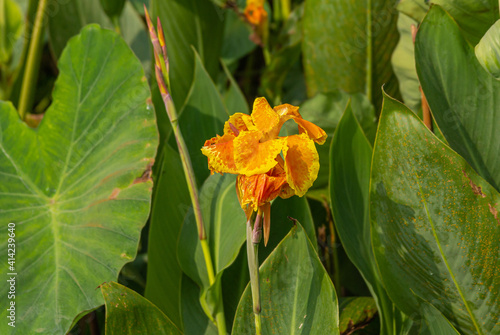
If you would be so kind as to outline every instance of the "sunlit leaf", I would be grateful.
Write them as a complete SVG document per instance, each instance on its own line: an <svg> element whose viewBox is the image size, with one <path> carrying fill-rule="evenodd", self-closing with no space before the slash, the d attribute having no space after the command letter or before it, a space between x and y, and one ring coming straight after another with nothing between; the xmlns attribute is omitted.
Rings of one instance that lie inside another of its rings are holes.
<svg viewBox="0 0 500 335"><path fill-rule="evenodd" d="M180 335L182 334L163 312L152 303L137 293L126 287L114 282L105 283L100 286L102 294L104 298L106 309L106 335L126 335L147 334L170 335Z"/></svg>
<svg viewBox="0 0 500 335"><path fill-rule="evenodd" d="M436 138L413 113L400 103L388 97L385 100L373 156L370 198L371 208L372 239L376 258L387 292L396 305L415 319L423 315L417 295L438 309L456 328L461 334L493 334L499 332L500 304L500 264L497 259L500 252L500 196L497 191L476 173L463 158Z"/></svg>
<svg viewBox="0 0 500 335"><path fill-rule="evenodd" d="M152 181L148 178L158 142L153 108L147 102L150 94L142 67L123 40L116 33L93 26L85 27L82 33L70 41L58 63L60 71L53 94L53 101L38 129L34 130L22 123L11 104L2 102L0 106L0 216L2 222L16 222L16 269L8 271L6 261L0 265L0 273L17 272L17 290L24 293L16 296L17 332L25 334L36 332L52 334L66 332L74 317L83 310L90 310L102 304L102 297L96 287L105 281L116 280L121 267L135 258L141 230L149 214ZM7 225L2 226L1 253L7 254ZM2 299L0 316L5 320L7 299ZM0 290L2 296L7 297L8 285L1 285ZM0 324L0 333L8 333L6 321Z"/></svg>

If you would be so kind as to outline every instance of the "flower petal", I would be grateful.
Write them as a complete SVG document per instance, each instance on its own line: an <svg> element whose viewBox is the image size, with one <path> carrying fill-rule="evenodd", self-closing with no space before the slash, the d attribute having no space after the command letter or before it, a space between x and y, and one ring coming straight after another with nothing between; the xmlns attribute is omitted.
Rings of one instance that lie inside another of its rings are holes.
<svg viewBox="0 0 500 335"><path fill-rule="evenodd" d="M247 205L255 211L260 207L273 200L279 195L283 186L286 185L286 176L283 174L279 176L271 176L267 174L258 174L250 176L239 175L237 179L237 183L238 197L242 208L245 209Z"/></svg>
<svg viewBox="0 0 500 335"><path fill-rule="evenodd" d="M292 119L298 124L300 134L305 133L307 134L309 138L313 140L319 144L324 144L326 140L327 136L324 130L313 123L303 119L299 112L299 107L294 106L289 104L283 104L278 106L274 107L274 111L280 116L280 123L279 128L283 127L282 126L287 120Z"/></svg>
<svg viewBox="0 0 500 335"><path fill-rule="evenodd" d="M208 165L209 169L213 172L224 173L231 173L235 174L239 172L238 171L235 164L234 157L234 147L233 142L235 137L231 134L227 134L225 135L216 137L206 141L204 146L201 149L203 154L208 157Z"/></svg>
<svg viewBox="0 0 500 335"><path fill-rule="evenodd" d="M305 134L301 134L286 137L287 142L283 151L285 163L285 170L287 177L287 181L289 185L295 192L299 196L303 196L312 185L317 176L319 169L319 157L314 142Z"/></svg>
<svg viewBox="0 0 500 335"><path fill-rule="evenodd" d="M270 132L279 126L280 118L278 114L273 110L265 98L264 97L255 99L251 116L254 123L258 130L265 134ZM279 134L279 128L278 131Z"/></svg>
<svg viewBox="0 0 500 335"><path fill-rule="evenodd" d="M298 124L299 128L299 132L300 134L305 133L309 138L313 140L320 145L325 143L327 136L326 132L324 130L313 123L306 120L302 118L292 117L294 121Z"/></svg>
<svg viewBox="0 0 500 335"><path fill-rule="evenodd" d="M265 203L261 208L263 212L264 216L263 226L264 244L266 247L268 242L270 233L271 216L270 213L271 207L270 203Z"/></svg>
<svg viewBox="0 0 500 335"><path fill-rule="evenodd" d="M239 174L243 174L248 176L265 173L274 167L278 163L275 159L283 149L284 139L277 139L271 140L261 143L259 142L262 137L262 133L259 131L242 131L234 140L234 150L235 154L234 161Z"/></svg>
<svg viewBox="0 0 500 335"><path fill-rule="evenodd" d="M228 121L227 120L224 126L224 134L232 134L237 137L237 134L231 129L230 124L231 123L238 131L255 130L257 129L253 123L252 118L250 115L242 113L236 113L232 115L231 115Z"/></svg>

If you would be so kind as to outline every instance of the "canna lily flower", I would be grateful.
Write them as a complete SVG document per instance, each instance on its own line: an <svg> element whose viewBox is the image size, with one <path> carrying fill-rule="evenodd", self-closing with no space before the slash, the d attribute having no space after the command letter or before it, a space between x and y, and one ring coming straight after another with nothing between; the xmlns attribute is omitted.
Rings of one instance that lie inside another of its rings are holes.
<svg viewBox="0 0 500 335"><path fill-rule="evenodd" d="M247 0L245 9L243 14L246 19L252 26L254 33L251 38L256 44L265 45L267 40L268 30L268 14L264 7L265 0Z"/></svg>
<svg viewBox="0 0 500 335"><path fill-rule="evenodd" d="M321 144L325 142L327 135L321 128L310 122L303 119L298 111L298 107L287 104L280 105L272 108L265 98L257 98L254 103L252 114L234 113L224 125L224 134L207 140L201 150L204 155L208 157L208 166L212 173L230 173L238 175L236 186L240 204L248 217L255 211L264 214L264 236L266 245L269 236L270 216L270 202L277 197L288 198L294 195L303 196L312 185L317 176L319 169L319 157L314 142ZM299 134L290 136L280 137L279 133L284 123L291 119L298 125Z"/></svg>

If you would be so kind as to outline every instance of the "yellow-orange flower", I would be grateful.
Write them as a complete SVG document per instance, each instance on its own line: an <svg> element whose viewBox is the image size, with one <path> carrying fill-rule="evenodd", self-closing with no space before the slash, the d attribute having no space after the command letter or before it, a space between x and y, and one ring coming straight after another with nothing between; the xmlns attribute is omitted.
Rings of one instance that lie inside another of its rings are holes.
<svg viewBox="0 0 500 335"><path fill-rule="evenodd" d="M245 9L243 13L246 19L252 26L254 33L250 38L257 44L262 45L266 45L267 41L268 33L268 14L264 7L265 0L247 0Z"/></svg>
<svg viewBox="0 0 500 335"><path fill-rule="evenodd" d="M264 8L264 1L262 0L247 0L247 3L244 12L244 14L249 23L253 25L258 26L262 24L266 19L267 21L267 13Z"/></svg>
<svg viewBox="0 0 500 335"><path fill-rule="evenodd" d="M321 128L302 118L298 111L298 107L287 104L280 105L272 108L265 98L256 98L251 115L240 113L234 113L224 125L224 134L207 140L201 152L208 157L208 167L212 172L238 174L237 183L237 190L241 206L247 214L260 209L278 196L287 198L293 195L303 196L312 185L317 176L319 168L319 158L314 142L321 144L325 142L327 135ZM280 137L279 132L285 122L291 119L298 125L299 134L290 136Z"/></svg>

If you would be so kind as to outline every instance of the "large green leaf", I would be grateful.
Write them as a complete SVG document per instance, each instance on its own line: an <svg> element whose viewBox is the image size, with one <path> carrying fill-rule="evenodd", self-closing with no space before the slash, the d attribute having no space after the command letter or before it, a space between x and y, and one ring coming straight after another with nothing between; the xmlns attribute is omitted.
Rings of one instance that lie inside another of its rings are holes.
<svg viewBox="0 0 500 335"><path fill-rule="evenodd" d="M476 56L479 62L483 67L487 71L498 80L500 80L500 40L499 36L500 28L500 20L498 20L486 33L478 44L476 45L475 50Z"/></svg>
<svg viewBox="0 0 500 335"><path fill-rule="evenodd" d="M416 71L414 51L414 44L412 34L412 25L418 26L418 22L403 13L400 13L398 19L398 30L400 35L400 39L393 53L391 61L394 69L394 72L398 79L401 95L406 105L415 112L419 111L421 107L421 98L420 85Z"/></svg>
<svg viewBox="0 0 500 335"><path fill-rule="evenodd" d="M473 47L463 37L459 28L452 18L440 6L433 6L420 28L417 37L415 51L416 55L417 69L422 86L436 121L451 147L467 160L478 173L500 191L500 133L497 128L500 123L500 82L495 79L481 67L476 58Z"/></svg>
<svg viewBox="0 0 500 335"><path fill-rule="evenodd" d="M330 154L330 195L333 218L341 241L348 256L361 273L376 301L381 318L381 333L393 333L393 321L395 313L393 305L384 288L377 269L370 236L369 209L369 195L370 173L372 154L372 148L354 114L349 103L341 119L333 137Z"/></svg>
<svg viewBox="0 0 500 335"><path fill-rule="evenodd" d="M499 18L499 2L495 0L431 0L432 3L442 6L458 23L464 32L466 37L471 43L476 44L486 32Z"/></svg>
<svg viewBox="0 0 500 335"><path fill-rule="evenodd" d="M179 287L183 275L177 261L177 244L182 224L191 204L184 173L179 155L172 147L178 148L172 135L171 142L163 147L162 166L159 170L156 182L155 197L151 219L149 249L148 283L146 289L146 297L155 303L181 328L180 299L181 292ZM206 140L221 132L228 115L217 90L209 75L203 66L200 58L196 56L194 61L195 68L194 79L187 101L179 119L180 126L190 153L198 183L200 186L209 174L206 157L201 154L200 148ZM244 103L235 84L231 81L231 107ZM184 244L185 249L191 248ZM198 235L195 231L193 238ZM203 257L199 261L204 262Z"/></svg>
<svg viewBox="0 0 500 335"><path fill-rule="evenodd" d="M224 14L223 10L216 6L209 0L151 0L151 9L154 21L156 23L156 16L160 17L165 34L165 39L170 65L170 81L172 85L172 96L178 110L182 108L192 84L194 70L193 66L195 59L192 49L194 47L211 77L215 78L219 68L219 61L223 32Z"/></svg>
<svg viewBox="0 0 500 335"><path fill-rule="evenodd" d="M203 65L201 58L195 52L194 67L194 79L184 106L180 112L179 125L183 134L192 162L198 185L201 186L210 173L208 168L206 156L202 155L200 151L206 140L211 138L218 134L222 134L225 121L230 117L222 101L222 99L215 85ZM172 135L171 141L175 143Z"/></svg>
<svg viewBox="0 0 500 335"><path fill-rule="evenodd" d="M316 250L317 248L317 242L316 231L310 208L306 197L293 196L292 198L286 199L277 198L272 204L271 209L271 227L269 240L266 247L263 242L259 246L259 262L262 263L273 251L276 247L289 232L294 223L293 219L297 220L302 223L307 236Z"/></svg>
<svg viewBox="0 0 500 335"><path fill-rule="evenodd" d="M17 3L12 0L0 0L0 64L4 65L10 61L14 45L21 34L23 24L22 13L20 8Z"/></svg>
<svg viewBox="0 0 500 335"><path fill-rule="evenodd" d="M350 99L351 99L354 111L367 135L374 139L376 128L374 108L364 95L360 94L349 95L339 90L336 90L326 94L321 93L308 100L301 106L300 111L301 115L307 120L321 127L328 135L327 141L322 145L317 147L320 160L320 168L317 179L313 185L313 189L324 189L328 188L329 168L330 163L329 156L330 144L335 130Z"/></svg>
<svg viewBox="0 0 500 335"><path fill-rule="evenodd" d="M500 252L500 195L468 165L466 161L434 136L414 114L403 105L386 97L380 122L373 156L370 198L371 205L372 237L376 259L387 291L392 300L406 313L417 318L422 312L417 296L432 304L463 334L493 334L499 332L500 304L500 264L498 260Z"/></svg>
<svg viewBox="0 0 500 335"><path fill-rule="evenodd" d="M322 0L308 0L305 4L305 9L303 21L303 31L304 37L303 44L304 64L308 95L313 96L319 92L327 92L339 88L349 93L365 93L379 110L382 103L381 87L385 84L385 89L395 96L398 92L397 80L394 75L390 61L392 53L398 41L397 22L397 12L395 8L395 0L376 0L354 1Z"/></svg>
<svg viewBox="0 0 500 335"><path fill-rule="evenodd" d="M153 109L147 104L150 94L141 65L130 51L125 42L116 33L93 26L84 28L81 34L70 41L58 63L60 71L53 94L53 101L37 131L31 129L19 120L17 113L11 104L1 102L0 109L0 221L16 223L16 270L8 269L5 257L0 266L0 273L17 272L17 280L16 311L18 333L27 334L34 332L48 334L65 333L76 315L83 310L90 310L102 304L102 297L95 288L105 281L116 280L121 267L135 257L141 229L148 216L152 184L149 174L157 146L157 134ZM1 255L7 255L7 223L2 228ZM0 316L5 320L7 299L2 299ZM7 297L7 285L2 285L0 289L2 296ZM0 333L6 333L6 322L1 322Z"/></svg>
<svg viewBox="0 0 500 335"><path fill-rule="evenodd" d="M202 288L201 297L201 303L207 314L211 315L216 307L213 304L212 297L206 297L210 289L217 290L220 286L220 277L225 269L234 262L246 238L246 219L244 213L239 204L235 188L235 176L228 174L223 175L215 174L206 180L201 189L199 197L206 233L217 280L213 285L210 284L201 245L199 239L194 214L192 210L187 213L180 235L177 247L179 264L185 273Z"/></svg>
<svg viewBox="0 0 500 335"><path fill-rule="evenodd" d="M51 49L56 57L59 58L69 39L73 36L79 33L84 26L91 23L99 23L103 28L114 29L114 26L102 8L99 0L73 0L71 1L59 1L54 5L53 12L49 13L48 18L48 32ZM145 25L141 18L130 3L127 2L120 18L120 25L123 38L141 61L147 74L150 68L151 62L150 44Z"/></svg>
<svg viewBox="0 0 500 335"><path fill-rule="evenodd" d="M179 330L158 307L137 293L126 287L114 282L101 284L100 288L105 301L106 311L106 335L134 335L139 334L178 335L182 334Z"/></svg>
<svg viewBox="0 0 500 335"><path fill-rule="evenodd" d="M187 276L182 274L181 295L181 307L182 317L184 321L184 331L185 335L215 335L219 333L215 325L205 313L200 303L201 288Z"/></svg>
<svg viewBox="0 0 500 335"><path fill-rule="evenodd" d="M262 334L339 334L338 307L335 289L327 273L320 262L315 249L312 245L300 223L296 222L296 224L260 268L260 279L262 318ZM250 285L248 285L239 304L233 327L233 334L255 334L255 326Z"/></svg>
<svg viewBox="0 0 500 335"><path fill-rule="evenodd" d="M150 221L148 248L148 269L145 296L158 307L182 330L180 307L181 284L182 272L177 260L177 241L184 218L191 204L190 198L181 161L178 153L168 145L165 145L165 155L162 160L161 172L155 181L154 195Z"/></svg>
<svg viewBox="0 0 500 335"><path fill-rule="evenodd" d="M339 307L340 311L340 316L339 329L341 334L350 334L354 332L358 329L362 329L370 323L377 314L377 308L374 299L370 297L350 297L343 300L342 299Z"/></svg>
<svg viewBox="0 0 500 335"><path fill-rule="evenodd" d="M419 23L424 19L425 15L429 8L430 3L440 5L451 15L461 28L466 38L473 44L477 44L482 37L486 32L499 18L499 4L497 0L482 0L478 1L474 0L400 0L397 6L398 10L411 17Z"/></svg>

